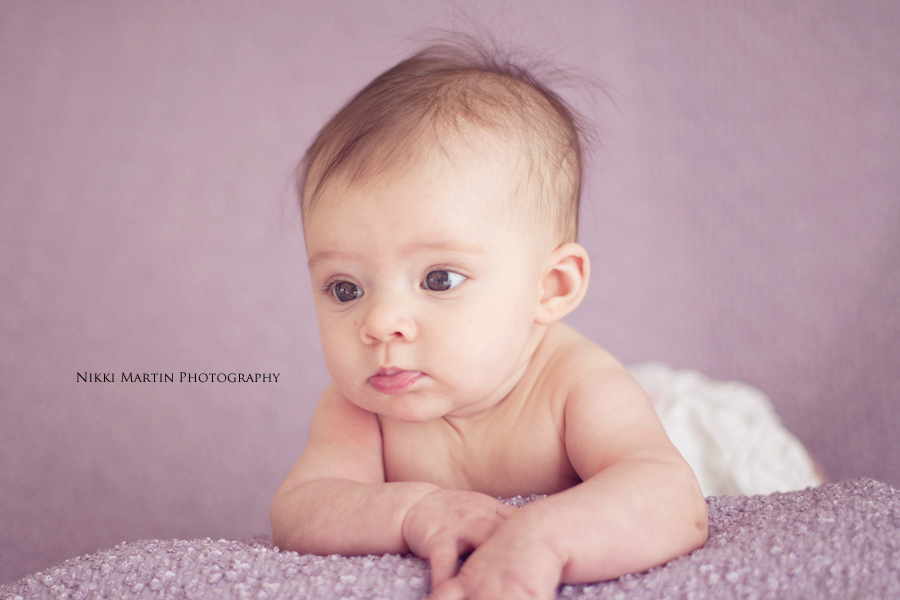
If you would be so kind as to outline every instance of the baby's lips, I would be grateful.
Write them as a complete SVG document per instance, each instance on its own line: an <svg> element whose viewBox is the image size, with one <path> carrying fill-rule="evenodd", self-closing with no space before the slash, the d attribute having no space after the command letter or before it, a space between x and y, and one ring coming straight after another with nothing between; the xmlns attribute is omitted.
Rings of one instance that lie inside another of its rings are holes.
<svg viewBox="0 0 900 600"><path fill-rule="evenodd" d="M406 390L424 375L421 371L414 371L394 369L379 369L378 373L368 378L368 382L373 388L382 393L389 394L397 394Z"/></svg>

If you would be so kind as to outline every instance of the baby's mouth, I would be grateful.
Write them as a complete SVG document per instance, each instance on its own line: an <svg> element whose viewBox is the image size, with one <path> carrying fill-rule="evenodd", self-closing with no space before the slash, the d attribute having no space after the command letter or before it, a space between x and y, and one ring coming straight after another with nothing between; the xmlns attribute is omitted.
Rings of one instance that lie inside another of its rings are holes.
<svg viewBox="0 0 900 600"><path fill-rule="evenodd" d="M380 368L376 374L368 378L368 383L376 390L382 393L391 395L402 393L425 375L419 371L403 370L395 368Z"/></svg>

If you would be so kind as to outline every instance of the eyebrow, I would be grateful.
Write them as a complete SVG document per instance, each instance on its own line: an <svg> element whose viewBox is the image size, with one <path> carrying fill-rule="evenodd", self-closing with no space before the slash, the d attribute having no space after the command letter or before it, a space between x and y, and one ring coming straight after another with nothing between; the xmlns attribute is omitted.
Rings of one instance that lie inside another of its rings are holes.
<svg viewBox="0 0 900 600"><path fill-rule="evenodd" d="M403 254L418 250L422 250L443 251L464 254L488 254L488 249L482 245L478 244L468 244L456 240L449 239L445 240L430 241L409 244L400 249ZM331 259L343 257L342 253L335 251L328 250L317 253L308 259L308 268L312 269L321 263Z"/></svg>

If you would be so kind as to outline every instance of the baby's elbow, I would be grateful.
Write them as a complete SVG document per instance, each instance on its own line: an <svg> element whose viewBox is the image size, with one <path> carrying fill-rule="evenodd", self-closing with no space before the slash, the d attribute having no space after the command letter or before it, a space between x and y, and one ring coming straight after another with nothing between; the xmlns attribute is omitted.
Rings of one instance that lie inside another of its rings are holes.
<svg viewBox="0 0 900 600"><path fill-rule="evenodd" d="M706 500L693 473L685 462L681 468L673 472L674 477L668 481L668 503L669 510L668 517L672 535L673 548L679 556L700 548L708 540L709 522Z"/></svg>
<svg viewBox="0 0 900 600"><path fill-rule="evenodd" d="M682 536L685 546L684 553L690 552L704 545L708 539L709 525L709 521L706 501L702 494L698 488L686 498L686 508L682 513L682 522L683 532Z"/></svg>
<svg viewBox="0 0 900 600"><path fill-rule="evenodd" d="M279 496L276 495L270 507L270 523L272 531L272 540L274 546L283 549L285 548L285 529L282 525L282 508Z"/></svg>
<svg viewBox="0 0 900 600"><path fill-rule="evenodd" d="M701 498L696 510L689 529L689 538L691 542L689 551L692 551L703 546L707 542L709 531L709 522L707 508L705 500Z"/></svg>
<svg viewBox="0 0 900 600"><path fill-rule="evenodd" d="M272 531L272 537L273 545L282 550L292 550L294 549L290 534L295 528L291 522L290 515L290 503L280 489L276 494L270 508L270 523Z"/></svg>

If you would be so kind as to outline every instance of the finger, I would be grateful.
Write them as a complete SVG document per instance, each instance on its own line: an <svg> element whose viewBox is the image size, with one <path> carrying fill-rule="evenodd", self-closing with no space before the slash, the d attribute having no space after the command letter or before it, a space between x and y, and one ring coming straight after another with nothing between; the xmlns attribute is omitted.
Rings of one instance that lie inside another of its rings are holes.
<svg viewBox="0 0 900 600"><path fill-rule="evenodd" d="M458 562L458 554L454 545L443 544L434 549L429 558L431 573L432 589L435 589L444 582L452 578L456 575Z"/></svg>
<svg viewBox="0 0 900 600"><path fill-rule="evenodd" d="M432 594L428 596L426 600L467 600L467 594L460 583L458 578L454 577L445 581L439 586L433 589Z"/></svg>
<svg viewBox="0 0 900 600"><path fill-rule="evenodd" d="M516 512L517 508L511 505L504 504L502 503L498 503L497 510L497 514L504 519Z"/></svg>

